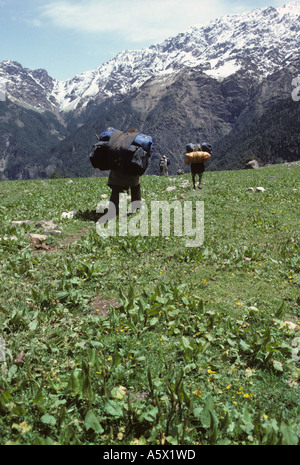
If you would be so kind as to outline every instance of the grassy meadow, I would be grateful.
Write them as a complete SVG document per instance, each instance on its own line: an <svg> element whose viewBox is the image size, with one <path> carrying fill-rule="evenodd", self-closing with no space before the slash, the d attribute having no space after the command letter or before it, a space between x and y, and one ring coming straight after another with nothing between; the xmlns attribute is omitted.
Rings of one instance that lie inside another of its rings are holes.
<svg viewBox="0 0 300 465"><path fill-rule="evenodd" d="M96 207L110 191L106 178L32 180L0 182L0 424L0 444L119 445L254 445L299 444L300 433L299 410L300 305L299 278L299 167L294 165L273 165L256 170L209 172L204 173L202 190L193 191L190 175L163 177L142 176L142 195L147 205L154 200L189 202L204 201L204 243L196 247L186 247L186 236L176 236L171 228L171 236L124 236L100 237L96 230ZM39 246L32 244L29 234L42 233L35 223L41 220L52 220L61 231L61 235L51 235ZM77 211L75 218L62 218L62 212ZM13 225L15 220L32 220L31 224ZM175 190L164 192L169 186L176 186ZM256 192L258 186L264 187L265 192Z"/></svg>

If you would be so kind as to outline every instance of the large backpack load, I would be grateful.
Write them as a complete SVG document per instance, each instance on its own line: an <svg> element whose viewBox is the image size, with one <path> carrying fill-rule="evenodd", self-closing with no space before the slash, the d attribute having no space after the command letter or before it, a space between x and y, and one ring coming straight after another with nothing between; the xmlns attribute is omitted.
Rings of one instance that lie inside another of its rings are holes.
<svg viewBox="0 0 300 465"><path fill-rule="evenodd" d="M211 153L212 149L211 145L205 142L204 141L201 145L189 143L186 146L185 164L200 163L206 163L211 157Z"/></svg>
<svg viewBox="0 0 300 465"><path fill-rule="evenodd" d="M142 133L132 132L124 132L108 127L98 136L99 142L93 145L93 149L90 155L90 160L93 167L102 170L117 170L129 175L143 175L148 166L153 142L152 137Z"/></svg>

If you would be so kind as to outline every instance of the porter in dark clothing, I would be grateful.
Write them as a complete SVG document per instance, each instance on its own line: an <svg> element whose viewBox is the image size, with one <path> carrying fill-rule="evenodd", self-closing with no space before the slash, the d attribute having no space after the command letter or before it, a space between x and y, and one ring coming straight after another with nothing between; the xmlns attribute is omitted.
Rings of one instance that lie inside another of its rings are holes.
<svg viewBox="0 0 300 465"><path fill-rule="evenodd" d="M202 189L201 184L203 174L205 170L205 164L203 163L192 163L191 166L191 172L192 176L193 186L194 190L196 188L195 183L196 185L196 176L198 173L199 179L198 188L201 189Z"/></svg>
<svg viewBox="0 0 300 465"><path fill-rule="evenodd" d="M131 195L131 203L136 202L132 207L132 212L136 210L141 207L141 197L140 176L134 175L127 175L115 170L111 170L108 181L108 186L112 189L110 200L115 207L115 212L117 216L119 212L119 197L120 193L128 191L130 187ZM109 213L113 214L112 210L109 210L108 214Z"/></svg>

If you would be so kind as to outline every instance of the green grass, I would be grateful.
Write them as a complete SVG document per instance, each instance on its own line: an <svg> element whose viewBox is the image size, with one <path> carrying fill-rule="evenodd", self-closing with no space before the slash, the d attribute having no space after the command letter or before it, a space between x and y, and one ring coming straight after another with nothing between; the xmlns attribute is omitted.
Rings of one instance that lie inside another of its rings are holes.
<svg viewBox="0 0 300 465"><path fill-rule="evenodd" d="M110 194L106 178L36 181L12 181L0 183L0 334L3 349L0 376L0 444L133 444L298 444L300 436L297 346L299 336L299 222L298 195L299 166L274 165L257 171L205 172L203 190L180 187L182 180L191 180L189 175L167 178L144 176L142 180L143 197L149 207L151 200L186 201L205 201L204 244L187 249L185 236L174 236L172 228L170 237L133 236L99 237L95 226L95 210L103 194ZM36 250L30 243L28 233L37 232L34 225L12 226L12 220L53 220L62 229L62 235L47 238L48 249ZM61 220L62 211L78 211L75 218ZM264 193L246 191L248 187L265 187ZM163 192L170 184L177 187L174 192ZM296 329L285 322L298 324Z"/></svg>

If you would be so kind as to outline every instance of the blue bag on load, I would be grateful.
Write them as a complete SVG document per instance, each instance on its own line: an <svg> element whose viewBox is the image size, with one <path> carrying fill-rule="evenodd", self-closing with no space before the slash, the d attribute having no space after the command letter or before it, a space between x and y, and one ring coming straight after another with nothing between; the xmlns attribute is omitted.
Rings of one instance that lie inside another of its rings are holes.
<svg viewBox="0 0 300 465"><path fill-rule="evenodd" d="M142 138L137 138L141 134L133 133L126 133L112 128L108 128L97 138L104 137L108 137L112 129L112 133L108 140L100 140L94 145L90 154L90 161L93 167L102 170L114 170L122 172L129 175L142 175L147 169L151 155L150 150L151 150L152 140L149 136L142 135ZM142 143L147 149L143 148Z"/></svg>
<svg viewBox="0 0 300 465"><path fill-rule="evenodd" d="M141 146L145 151L150 152L153 144L153 141L151 136L141 133L139 133L136 137L133 142L133 145ZM113 127L107 127L99 136L99 140L102 141L109 141L111 136L115 130Z"/></svg>
<svg viewBox="0 0 300 465"><path fill-rule="evenodd" d="M136 137L133 142L134 145L138 145L142 147L145 151L149 153L153 144L153 141L151 136L143 134L144 133L139 133Z"/></svg>
<svg viewBox="0 0 300 465"><path fill-rule="evenodd" d="M102 141L109 141L112 134L115 130L113 127L107 127L99 136L99 140Z"/></svg>

